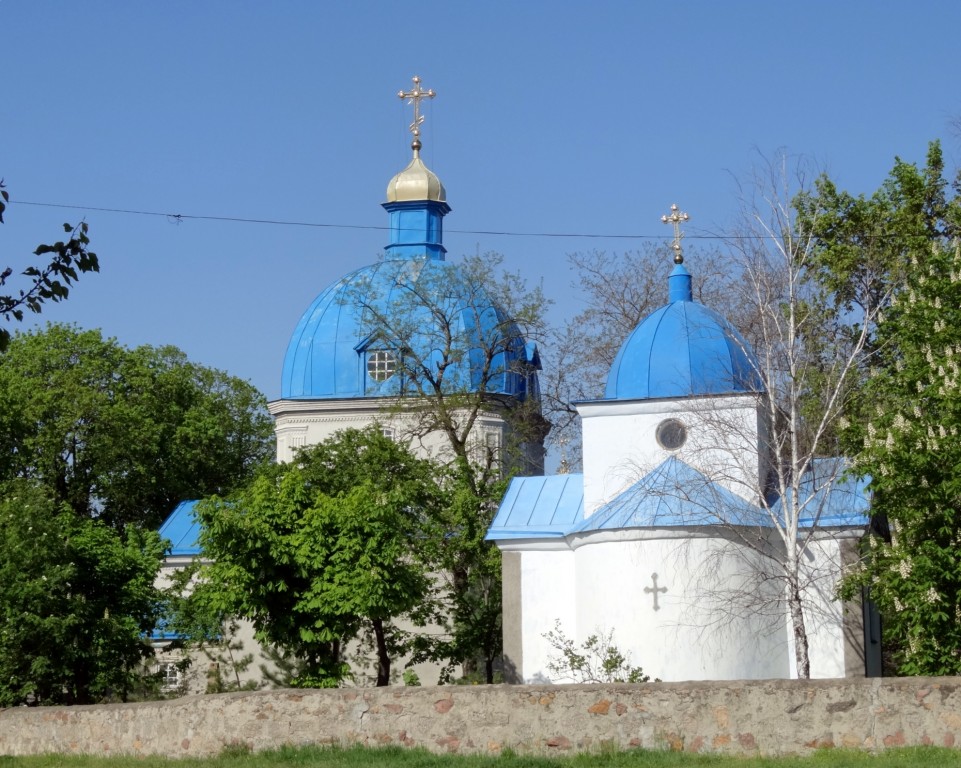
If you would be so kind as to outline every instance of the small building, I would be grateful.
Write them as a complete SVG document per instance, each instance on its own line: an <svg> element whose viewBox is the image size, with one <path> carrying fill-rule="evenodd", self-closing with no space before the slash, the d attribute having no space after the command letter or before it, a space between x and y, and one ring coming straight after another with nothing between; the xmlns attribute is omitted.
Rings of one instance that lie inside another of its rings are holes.
<svg viewBox="0 0 961 768"><path fill-rule="evenodd" d="M622 345L609 373L604 399L576 404L583 428L583 473L514 478L487 535L503 551L504 631L505 664L517 682L562 681L554 632L581 645L591 634L607 638L648 674L666 681L781 678L797 676L781 563L784 559L783 511L770 482L775 455L768 441L770 410L757 359L748 344L724 318L692 298L691 279L679 250L680 234L675 239L675 265L668 279L668 302L640 323ZM866 651L875 663L879 650L876 624L865 620L861 606L844 606L833 598L844 564L853 561L869 520L865 482L846 478L842 459L822 459L808 465L800 486L805 511L798 522L804 539L801 570L812 677L840 677L866 674Z"/></svg>

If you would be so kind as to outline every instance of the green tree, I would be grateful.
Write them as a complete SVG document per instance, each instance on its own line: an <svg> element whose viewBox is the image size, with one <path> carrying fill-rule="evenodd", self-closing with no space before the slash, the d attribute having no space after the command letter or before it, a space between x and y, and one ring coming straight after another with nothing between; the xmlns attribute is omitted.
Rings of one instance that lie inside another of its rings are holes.
<svg viewBox="0 0 961 768"><path fill-rule="evenodd" d="M196 512L202 525L201 544L205 557L213 561L201 569L194 594L213 614L242 616L252 622L258 641L284 649L303 665L302 685L333 684L345 675L340 647L366 625L375 634L378 662L377 685L388 685L391 670L390 625L393 619L422 609L430 599L431 581L421 552L427 521L436 515L442 497L434 478L435 468L386 436L375 426L362 431L347 430L322 443L300 451L293 463L266 468L247 488L227 498L214 497L199 504Z"/></svg>
<svg viewBox="0 0 961 768"><path fill-rule="evenodd" d="M929 146L924 167L896 158L893 168L880 188L870 196L852 194L839 189L828 176L822 175L815 181L813 189L803 191L793 200L800 224L813 236L811 279L830 296L833 308L842 321L852 325L862 322L865 308L884 307L906 278L912 260L928 253L932 241L946 241L961 234L961 206L950 195L951 186L946 178L941 144L935 140ZM960 174L953 184L956 192L961 186Z"/></svg>
<svg viewBox="0 0 961 768"><path fill-rule="evenodd" d="M154 627L161 600L154 585L164 548L157 532L130 530L122 537L100 521L81 518L52 500L45 490L30 482L18 481L4 485L0 497L0 706L12 706L31 701L43 704L82 704L125 699L141 675L143 660L152 653L144 635Z"/></svg>
<svg viewBox="0 0 961 768"><path fill-rule="evenodd" d="M80 273L99 271L98 255L89 250L88 226L84 221L77 225L64 224L63 228L68 237L66 241L58 241L53 244L40 244L34 251L34 255L50 260L46 265L30 266L22 271L21 276L26 278L27 286L11 294L0 295L0 315L7 321L22 321L25 309L38 314L46 301L58 302L67 299L71 285L78 279ZM0 178L0 224L4 222L3 215L10 196ZM0 289L4 288L14 271L11 266L0 271ZM0 353L6 348L10 338L10 331L0 327Z"/></svg>
<svg viewBox="0 0 961 768"><path fill-rule="evenodd" d="M72 326L52 325L43 330L15 335L0 363L0 478L27 478L46 486L57 503L65 503L80 516L93 517L120 530L131 524L155 529L180 500L231 491L272 455L272 425L262 396L251 385L224 373L192 363L174 347L128 349L94 331L83 331Z"/></svg>
<svg viewBox="0 0 961 768"><path fill-rule="evenodd" d="M856 457L856 473L870 477L874 523L860 569L845 582L841 593L849 598L864 587L882 609L885 644L902 674L956 674L959 669L958 593L956 479L953 475L959 413L954 406L954 356L959 350L957 277L959 268L957 244L961 231L961 173L952 184L947 181L940 143L931 142L923 168L898 158L884 184L871 196L847 194L822 175L813 191L796 199L798 211L817 237L818 280L833 300L828 310L852 327L864 322L864 306L879 305L883 311L869 329L869 351L858 371L858 386L848 404L841 439L846 451Z"/></svg>
<svg viewBox="0 0 961 768"><path fill-rule="evenodd" d="M864 399L875 404L866 424L853 424L849 437L860 436L861 446L857 459L857 472L871 477L875 521L860 569L848 579L842 591L849 598L865 587L882 612L884 638L892 650L900 674L955 675L961 673L961 483L961 452L961 245L928 244L907 271L903 285L878 328L878 355L864 391Z"/></svg>
<svg viewBox="0 0 961 768"><path fill-rule="evenodd" d="M395 350L400 370L392 422L406 439L419 440L441 438L436 458L446 465L446 485L453 499L426 548L430 549L440 578L444 580L442 621L447 625L448 637L421 637L416 658L448 663L444 678L459 664L467 675L483 662L486 682L493 682L494 660L502 653L500 553L494 545L483 540L504 490L503 480L510 473L543 471L543 441L550 427L541 414L536 357L530 354L529 344L543 337L546 301L539 288L529 289L517 274L500 272L501 257L489 253L481 257L468 257L459 263L399 261L385 265L391 279L379 283L390 288L383 296L374 285L362 285L350 299L360 308L367 337L382 340ZM507 424L503 443L488 445L482 424L492 415ZM515 382L524 382L525 398L504 395Z"/></svg>

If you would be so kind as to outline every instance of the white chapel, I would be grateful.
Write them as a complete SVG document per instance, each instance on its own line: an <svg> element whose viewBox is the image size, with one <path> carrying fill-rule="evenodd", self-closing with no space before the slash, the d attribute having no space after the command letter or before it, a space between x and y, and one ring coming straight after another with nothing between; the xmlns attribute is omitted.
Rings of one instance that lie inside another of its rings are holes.
<svg viewBox="0 0 961 768"><path fill-rule="evenodd" d="M505 667L515 682L559 682L550 667L558 652L546 636L556 628L579 645L592 635L606 636L647 674L665 681L784 678L797 676L788 612L778 592L784 588L770 560L759 553L780 545L770 520L780 507L766 486L773 458L767 447L767 399L752 348L722 316L692 299L692 278L682 260L679 223L688 217L674 206L664 221L675 224L675 264L667 279L667 303L640 323L623 344L611 368L603 399L577 404L583 432L583 473L514 478L487 535L503 552ZM806 614L812 677L865 676L878 664L878 626L858 605L843 606L833 595L844 564L853 558L869 519L864 483L845 478L836 459L822 459L809 466L803 481L819 511L816 518L799 522L817 528L804 552ZM819 475L830 472L833 482L818 490Z"/></svg>

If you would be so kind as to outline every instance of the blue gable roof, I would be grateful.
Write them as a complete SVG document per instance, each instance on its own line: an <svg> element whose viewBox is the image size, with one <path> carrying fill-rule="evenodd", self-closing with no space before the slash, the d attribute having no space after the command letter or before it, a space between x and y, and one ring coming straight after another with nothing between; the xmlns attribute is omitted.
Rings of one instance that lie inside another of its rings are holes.
<svg viewBox="0 0 961 768"><path fill-rule="evenodd" d="M848 474L849 462L843 458L822 458L814 460L802 477L799 487L802 508L799 518L800 528L851 526L867 526L870 520L870 494L868 490L870 477L859 478ZM784 499L778 499L772 506L772 510L780 516ZM830 490L824 489L830 483Z"/></svg>
<svg viewBox="0 0 961 768"><path fill-rule="evenodd" d="M579 474L513 478L486 536L487 540L499 540L517 538L562 537L583 518L583 476Z"/></svg>
<svg viewBox="0 0 961 768"><path fill-rule="evenodd" d="M172 556L195 556L200 554L199 538L200 532L200 525L194 517L194 508L197 503L196 499L181 502L164 522L159 530L160 536L171 541L171 547L168 553Z"/></svg>
<svg viewBox="0 0 961 768"><path fill-rule="evenodd" d="M597 531L639 528L664 528L727 525L771 527L781 513L781 500L774 502L769 510L749 502L672 455L649 473L585 518L583 504L583 475L577 474L542 477L519 477L513 479L486 536L487 540L514 540L556 538ZM801 485L805 507L799 522L801 528L820 527L862 527L868 523L870 502L867 487L869 480L844 475L845 459L820 459L814 461L802 479ZM829 491L821 485L831 484Z"/></svg>
<svg viewBox="0 0 961 768"><path fill-rule="evenodd" d="M770 525L769 516L760 508L748 502L672 455L656 468L573 528L571 532L585 532L627 528L654 527L703 526L725 523L729 525L764 526Z"/></svg>

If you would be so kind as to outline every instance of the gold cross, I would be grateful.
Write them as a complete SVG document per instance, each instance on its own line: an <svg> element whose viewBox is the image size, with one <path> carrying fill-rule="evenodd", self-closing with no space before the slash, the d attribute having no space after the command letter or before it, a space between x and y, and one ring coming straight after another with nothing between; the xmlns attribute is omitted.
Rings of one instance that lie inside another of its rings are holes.
<svg viewBox="0 0 961 768"><path fill-rule="evenodd" d="M672 204L670 209L671 211L670 215L662 215L661 220L664 223L673 223L675 235L672 247L674 251L674 261L677 265L683 263L683 258L681 246L681 240L683 236L680 227L681 222L685 222L689 220L689 215L684 212L680 212L677 204Z"/></svg>
<svg viewBox="0 0 961 768"><path fill-rule="evenodd" d="M421 87L421 78L416 75L412 78L414 86L411 90L406 92L402 90L397 93L399 98L408 100L407 104L413 104L414 110L414 119L410 126L410 131L417 141L420 135L420 126L424 120L424 116L420 114L419 109L421 100L425 98L433 99L436 95L434 89L423 90Z"/></svg>

